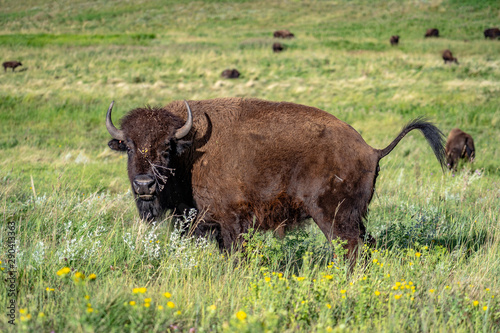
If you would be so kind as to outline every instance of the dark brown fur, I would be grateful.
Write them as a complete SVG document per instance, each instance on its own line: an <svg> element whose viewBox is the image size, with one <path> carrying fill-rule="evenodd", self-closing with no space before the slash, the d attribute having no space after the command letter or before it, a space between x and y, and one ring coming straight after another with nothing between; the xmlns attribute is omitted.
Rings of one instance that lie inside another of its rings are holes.
<svg viewBox="0 0 500 333"><path fill-rule="evenodd" d="M283 51L284 49L283 45L280 43L274 43L273 46L273 50L275 53Z"/></svg>
<svg viewBox="0 0 500 333"><path fill-rule="evenodd" d="M445 64L448 62L456 62L454 63L458 64L458 59L454 57L453 56L452 52L449 50L447 49L443 51L442 56L443 59Z"/></svg>
<svg viewBox="0 0 500 333"><path fill-rule="evenodd" d="M18 61L7 61L2 64L3 68L4 66L4 71L5 73L7 68L12 68L13 73L14 72L16 67L22 66L22 63Z"/></svg>
<svg viewBox="0 0 500 333"><path fill-rule="evenodd" d="M233 79L234 78L238 78L240 76L240 72L238 70L234 69L226 69L221 73L221 77L224 78L229 78Z"/></svg>
<svg viewBox="0 0 500 333"><path fill-rule="evenodd" d="M164 174L166 179L159 179L155 201L142 202L137 196L137 204L142 218L155 219L169 209L192 207L203 213L205 222L219 224L221 233L220 246L229 249L241 242L241 236L253 227L260 230L273 230L280 234L312 217L329 241L339 237L346 240L350 255L355 255L358 246L363 240L374 241L366 232L363 221L372 197L381 159L389 153L407 133L414 129L421 130L444 166L444 137L434 125L420 119L408 123L389 146L381 150L370 147L352 127L326 112L316 108L285 102L272 102L256 99L227 98L188 102L193 114L193 127L181 143L172 137L176 130L185 123L187 106L181 101L175 101L164 107L131 110L122 120L121 127L127 138L126 143L112 139L108 145L115 150L129 150L128 169L131 184L138 173L154 176L151 166L158 165L156 172ZM158 190L163 185L163 191Z"/></svg>
<svg viewBox="0 0 500 333"><path fill-rule="evenodd" d="M426 32L425 36L426 38L429 37L439 37L439 30L435 28L431 28L433 29L428 29Z"/></svg>
<svg viewBox="0 0 500 333"><path fill-rule="evenodd" d="M495 27L496 28L489 28L485 30L484 29L484 34L485 38L489 38L493 40L494 39L498 39L500 36L500 29Z"/></svg>
<svg viewBox="0 0 500 333"><path fill-rule="evenodd" d="M294 34L287 30L278 30L273 33L274 38L285 38L287 39L294 38Z"/></svg>
<svg viewBox="0 0 500 333"><path fill-rule="evenodd" d="M475 151L474 142L472 136L468 134L457 128L452 129L448 137L445 149L446 151L447 165L449 169L456 170L458 163L459 159L467 158L468 161L472 162L475 157Z"/></svg>
<svg viewBox="0 0 500 333"><path fill-rule="evenodd" d="M399 41L399 36L397 35L395 35L391 37L390 40L391 46L393 46L398 45Z"/></svg>

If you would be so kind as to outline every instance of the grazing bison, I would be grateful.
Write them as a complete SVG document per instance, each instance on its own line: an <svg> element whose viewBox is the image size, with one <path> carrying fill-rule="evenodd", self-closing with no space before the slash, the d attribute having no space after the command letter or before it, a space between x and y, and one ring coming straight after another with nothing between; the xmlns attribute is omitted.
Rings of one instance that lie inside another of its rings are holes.
<svg viewBox="0 0 500 333"><path fill-rule="evenodd" d="M445 149L446 153L447 165L449 169L456 170L458 163L459 159L463 158L467 158L471 163L475 157L475 150L473 138L467 133L457 128L451 130L447 140Z"/></svg>
<svg viewBox="0 0 500 333"><path fill-rule="evenodd" d="M426 32L425 36L426 38L429 37L439 37L439 30L435 28L431 28L433 29L428 29Z"/></svg>
<svg viewBox="0 0 500 333"><path fill-rule="evenodd" d="M395 36L391 36L390 40L391 46L398 45L399 41L399 36L397 35L393 35Z"/></svg>
<svg viewBox="0 0 500 333"><path fill-rule="evenodd" d="M175 101L164 107L134 109L122 118L120 130L111 121L112 102L106 116L106 128L113 138L108 144L111 149L128 153L128 174L139 212L142 219L153 220L161 216L168 210L182 210L189 207L202 212L205 223L216 223L220 228L220 247L228 249L242 241L240 236L253 227L260 230L273 230L280 234L311 217L330 241L338 237L347 241L348 254L355 255L358 245L365 239L372 243L373 239L366 233L363 221L374 192L374 188L379 169L379 161L390 153L407 133L415 129L422 131L442 166L445 162L443 133L432 124L421 119L414 120L407 124L392 142L385 149L375 149L366 144L361 135L350 126L328 113L316 108L285 102L272 102L257 99L227 98L186 102Z"/></svg>
<svg viewBox="0 0 500 333"><path fill-rule="evenodd" d="M229 79L237 78L240 76L240 72L238 70L234 69L226 69L221 73L221 77L224 78L231 78Z"/></svg>
<svg viewBox="0 0 500 333"><path fill-rule="evenodd" d="M273 33L274 38L285 38L287 39L294 38L294 34L287 30L278 30Z"/></svg>
<svg viewBox="0 0 500 333"><path fill-rule="evenodd" d="M454 63L458 64L458 59L454 57L453 56L452 52L449 50L447 49L443 51L442 56L443 59L445 64L448 62L456 62Z"/></svg>
<svg viewBox="0 0 500 333"><path fill-rule="evenodd" d="M496 39L500 37L500 29L495 27L496 28L489 28L485 30L484 29L484 34L485 38Z"/></svg>
<svg viewBox="0 0 500 333"><path fill-rule="evenodd" d="M3 68L4 66L4 71L5 73L7 68L12 68L13 73L14 72L16 67L22 66L22 63L18 61L7 61L2 64Z"/></svg>
<svg viewBox="0 0 500 333"><path fill-rule="evenodd" d="M277 53L283 51L284 49L283 45L280 43L274 43L273 46L273 52Z"/></svg>

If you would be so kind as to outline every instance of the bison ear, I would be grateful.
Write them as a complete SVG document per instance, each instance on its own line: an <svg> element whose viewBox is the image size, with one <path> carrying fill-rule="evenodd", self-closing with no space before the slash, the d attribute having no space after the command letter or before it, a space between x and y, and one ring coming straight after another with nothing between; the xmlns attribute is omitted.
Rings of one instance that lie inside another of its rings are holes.
<svg viewBox="0 0 500 333"><path fill-rule="evenodd" d="M178 156L182 155L185 151L191 147L193 142L190 140L177 140L176 143L176 153Z"/></svg>
<svg viewBox="0 0 500 333"><path fill-rule="evenodd" d="M113 139L108 142L108 146L113 150L120 151L126 151L127 149L127 147L123 141L115 139Z"/></svg>

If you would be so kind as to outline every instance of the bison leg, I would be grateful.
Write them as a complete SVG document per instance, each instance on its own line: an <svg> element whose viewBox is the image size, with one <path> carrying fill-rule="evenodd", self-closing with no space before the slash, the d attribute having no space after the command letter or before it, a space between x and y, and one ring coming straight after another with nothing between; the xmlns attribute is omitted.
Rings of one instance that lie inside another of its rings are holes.
<svg viewBox="0 0 500 333"><path fill-rule="evenodd" d="M343 202L333 209L328 208L322 209L320 208L316 209L310 214L324 234L329 242L337 238L348 242L344 247L347 251L347 257L350 261L350 269L352 270L356 262L359 247L363 247L363 242L366 230L361 219L362 214L356 209L350 208L351 207L356 207L345 202ZM375 240L370 236L365 237L368 239L369 243L373 244Z"/></svg>

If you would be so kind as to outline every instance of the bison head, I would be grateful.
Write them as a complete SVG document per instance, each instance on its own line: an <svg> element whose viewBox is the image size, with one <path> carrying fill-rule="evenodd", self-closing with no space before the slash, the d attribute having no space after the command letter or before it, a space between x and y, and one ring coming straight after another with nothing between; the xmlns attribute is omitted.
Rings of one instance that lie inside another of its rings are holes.
<svg viewBox="0 0 500 333"><path fill-rule="evenodd" d="M162 108L153 108L149 107L135 109L129 112L121 121L121 130L115 127L111 119L111 113L114 102L111 103L106 116L106 127L113 139L109 141L108 145L112 150L127 152L128 158L128 174L141 218L151 221L160 216L168 209L174 209L182 204L186 205L191 194L186 192L186 186L181 185L186 182L185 172L187 168L183 168L181 156L192 143L191 141L181 140L190 132L193 123L191 109L185 100L188 114L185 124L181 118Z"/></svg>

